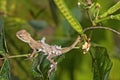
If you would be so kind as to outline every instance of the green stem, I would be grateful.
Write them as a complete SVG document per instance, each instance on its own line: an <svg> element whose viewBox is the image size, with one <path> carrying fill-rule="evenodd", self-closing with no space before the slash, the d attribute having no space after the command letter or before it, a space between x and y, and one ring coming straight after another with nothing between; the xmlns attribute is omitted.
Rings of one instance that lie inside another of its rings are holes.
<svg viewBox="0 0 120 80"><path fill-rule="evenodd" d="M87 14L93 26L93 21L90 15L88 10L87 9Z"/></svg>
<svg viewBox="0 0 120 80"><path fill-rule="evenodd" d="M94 21L96 24L103 21L110 19L110 16L106 17L100 19L97 19Z"/></svg>
<svg viewBox="0 0 120 80"><path fill-rule="evenodd" d="M27 57L31 54L24 54L22 55L18 55L10 56L6 55L5 57L1 58L0 59L1 60L8 58L10 59L14 58Z"/></svg>
<svg viewBox="0 0 120 80"><path fill-rule="evenodd" d="M119 35L120 35L120 32L117 31L111 28L107 27L100 26L97 26L93 27L88 27L84 29L84 33L87 31L91 30L100 29L108 30L113 32Z"/></svg>

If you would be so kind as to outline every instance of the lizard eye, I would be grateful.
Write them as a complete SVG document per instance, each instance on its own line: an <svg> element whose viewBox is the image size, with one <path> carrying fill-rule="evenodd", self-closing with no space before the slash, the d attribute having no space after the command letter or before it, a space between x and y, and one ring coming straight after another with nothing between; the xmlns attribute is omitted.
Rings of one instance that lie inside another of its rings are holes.
<svg viewBox="0 0 120 80"><path fill-rule="evenodd" d="M19 37L22 37L22 35L19 35Z"/></svg>

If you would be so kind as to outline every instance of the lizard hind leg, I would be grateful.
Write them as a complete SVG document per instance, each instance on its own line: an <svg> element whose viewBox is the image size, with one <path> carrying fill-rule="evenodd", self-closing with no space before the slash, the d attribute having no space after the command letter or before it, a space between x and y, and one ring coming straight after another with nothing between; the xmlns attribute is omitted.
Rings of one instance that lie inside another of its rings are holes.
<svg viewBox="0 0 120 80"><path fill-rule="evenodd" d="M55 70L56 72L57 66L57 62L55 62L52 58L52 56L48 56L47 58L50 62L51 63L50 68L50 70L48 72L48 76L50 76L52 71Z"/></svg>

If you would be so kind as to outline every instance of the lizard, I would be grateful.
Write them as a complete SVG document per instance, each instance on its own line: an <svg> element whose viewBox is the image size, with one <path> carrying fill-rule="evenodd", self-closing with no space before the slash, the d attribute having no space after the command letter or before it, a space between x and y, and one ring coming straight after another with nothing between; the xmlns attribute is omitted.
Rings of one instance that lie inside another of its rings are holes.
<svg viewBox="0 0 120 80"><path fill-rule="evenodd" d="M30 58L34 57L35 53L38 52L43 52L46 56L47 54L47 58L50 63L51 63L50 67L51 67L49 71L48 72L48 76L51 72L51 71L55 69L56 70L57 61L56 63L53 59L53 58L57 56L62 55L64 53L66 53L75 47L78 43L79 42L81 41L80 35L78 35L78 36L74 43L69 47L60 48L62 47L60 46L54 45L50 45L45 42L45 37L44 37L39 41L34 40L31 36L26 30L23 29L19 31L16 33L17 38L26 43L28 43L31 48L32 50L33 48L33 51L31 55L28 57Z"/></svg>

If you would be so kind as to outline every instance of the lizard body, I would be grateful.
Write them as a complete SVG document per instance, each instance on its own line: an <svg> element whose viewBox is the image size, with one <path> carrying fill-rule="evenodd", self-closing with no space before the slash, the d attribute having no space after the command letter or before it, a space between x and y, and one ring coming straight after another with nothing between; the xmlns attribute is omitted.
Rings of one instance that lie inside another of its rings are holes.
<svg viewBox="0 0 120 80"><path fill-rule="evenodd" d="M34 40L29 33L25 30L21 30L17 32L16 35L18 38L24 42L28 43L29 45L33 50L32 54L30 56L31 59L35 54L37 52L44 52L45 55L47 55L47 59L50 61L51 65L51 70L50 68L49 73L54 69L56 69L56 66L57 64L52 58L60 55L69 51L74 48L77 44L79 41L80 43L80 36L78 36L75 42L69 47L61 48L61 46L53 45L52 46L46 43L45 42L45 38L44 37L39 41Z"/></svg>

